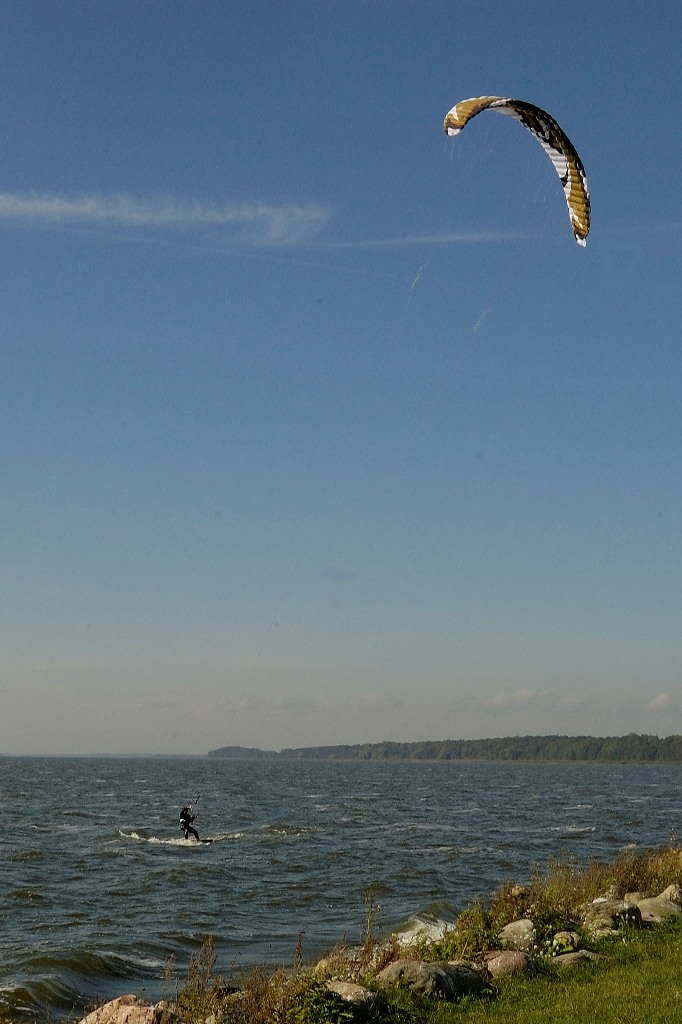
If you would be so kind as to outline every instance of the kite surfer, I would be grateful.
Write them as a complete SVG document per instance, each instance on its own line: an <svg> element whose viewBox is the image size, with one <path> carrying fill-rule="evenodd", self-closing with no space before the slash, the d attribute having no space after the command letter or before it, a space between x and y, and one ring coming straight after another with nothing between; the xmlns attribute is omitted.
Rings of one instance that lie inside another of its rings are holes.
<svg viewBox="0 0 682 1024"><path fill-rule="evenodd" d="M182 807L179 818L179 828L183 831L185 839L188 839L190 832L196 840L199 840L199 835L195 828L192 827L192 823L195 819L192 805L190 804Z"/></svg>

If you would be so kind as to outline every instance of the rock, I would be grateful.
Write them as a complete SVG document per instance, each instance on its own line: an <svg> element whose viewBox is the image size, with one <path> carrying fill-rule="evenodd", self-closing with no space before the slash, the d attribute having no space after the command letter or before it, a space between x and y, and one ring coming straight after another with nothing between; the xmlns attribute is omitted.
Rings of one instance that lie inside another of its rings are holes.
<svg viewBox="0 0 682 1024"><path fill-rule="evenodd" d="M89 1014L82 1020L80 1024L158 1024L161 1014L156 1007L150 1005L132 994L128 994L108 1002Z"/></svg>
<svg viewBox="0 0 682 1024"><path fill-rule="evenodd" d="M622 900L613 900L606 898L599 898L585 908L584 917L584 927L593 937L598 938L617 934L621 924L628 924L635 927L642 927L642 915L638 905Z"/></svg>
<svg viewBox="0 0 682 1024"><path fill-rule="evenodd" d="M326 988L344 1000L358 1007L368 1007L374 1004L383 997L359 984L351 982L339 980L331 980L326 983Z"/></svg>
<svg viewBox="0 0 682 1024"><path fill-rule="evenodd" d="M682 887L674 882L664 890L660 895L663 898L665 898L682 907Z"/></svg>
<svg viewBox="0 0 682 1024"><path fill-rule="evenodd" d="M661 896L643 899L638 901L637 905L640 911L642 922L646 925L659 925L667 919L682 916L682 908L675 902L662 895Z"/></svg>
<svg viewBox="0 0 682 1024"><path fill-rule="evenodd" d="M363 986L355 983L339 980L331 980L326 983L326 987L329 991L333 992L349 1002L362 1002L372 997L373 993Z"/></svg>
<svg viewBox="0 0 682 1024"><path fill-rule="evenodd" d="M484 965L491 976L495 978L532 973L535 969L535 964L532 958L526 953L519 950L490 951L484 958Z"/></svg>
<svg viewBox="0 0 682 1024"><path fill-rule="evenodd" d="M658 897L647 897L641 892L634 892L625 894L625 900L635 904L639 907L644 925L658 925L668 918L681 916L682 912L682 888L677 884L671 884Z"/></svg>
<svg viewBox="0 0 682 1024"><path fill-rule="evenodd" d="M401 959L390 964L376 975L376 981L382 989L396 986L408 989L421 997L440 998L455 1001L473 994L484 994L492 991L491 986L481 971L471 964L463 961L450 963L443 962L431 963L408 959Z"/></svg>
<svg viewBox="0 0 682 1024"><path fill-rule="evenodd" d="M389 987L396 986L409 989L416 994L424 996L434 996L449 997L450 988L447 977L442 965L435 963L424 963L420 961L401 959L390 964L378 973L375 980L382 987Z"/></svg>
<svg viewBox="0 0 682 1024"><path fill-rule="evenodd" d="M583 962L593 961L598 959L598 955L588 950L581 949L557 955L552 962L557 965L564 967L570 967Z"/></svg>
<svg viewBox="0 0 682 1024"><path fill-rule="evenodd" d="M511 948L525 952L532 950L536 942L537 936L536 930L531 919L522 919L510 923L501 930L498 936L500 943Z"/></svg>

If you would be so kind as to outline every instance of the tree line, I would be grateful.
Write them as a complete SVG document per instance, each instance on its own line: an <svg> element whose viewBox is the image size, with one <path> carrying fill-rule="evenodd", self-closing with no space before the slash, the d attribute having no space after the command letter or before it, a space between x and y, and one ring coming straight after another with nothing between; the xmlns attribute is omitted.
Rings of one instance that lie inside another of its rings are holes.
<svg viewBox="0 0 682 1024"><path fill-rule="evenodd" d="M207 756L221 758L360 760L467 761L583 762L628 763L682 763L682 735L663 737L634 733L619 737L563 736L521 736L483 739L404 742L388 742L347 745L318 746L267 751L236 746L218 748L209 752Z"/></svg>

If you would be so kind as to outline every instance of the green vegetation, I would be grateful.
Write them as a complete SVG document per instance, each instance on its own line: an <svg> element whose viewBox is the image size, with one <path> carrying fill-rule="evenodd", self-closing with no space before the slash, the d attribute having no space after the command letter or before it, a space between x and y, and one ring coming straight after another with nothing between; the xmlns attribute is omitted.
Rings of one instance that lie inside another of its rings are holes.
<svg viewBox="0 0 682 1024"><path fill-rule="evenodd" d="M597 954L597 958L566 968L555 959L551 936L568 927L578 930L582 908L598 896L634 891L654 896L673 883L682 885L682 849L672 835L670 844L659 850L629 853L606 865L594 861L585 866L552 860L543 871L538 869L526 885L504 885L487 904L478 903L463 912L452 929L438 941L419 940L407 949L393 937L383 941L375 932L381 912L372 892L366 895L366 915L358 948L341 943L325 960L313 967L304 965L299 939L293 969L258 967L238 977L238 985L229 985L215 972L216 958L212 942L208 941L191 961L187 978L163 1013L167 1024L181 1019L188 1024L199 1024L212 1014L216 1024L447 1024L572 1024L583 1020L595 1024L666 1024L682 1018L682 917L650 929L623 928L615 938L595 941L583 933L580 946ZM481 963L486 950L499 948L499 928L521 917L531 917L537 929L534 975L496 980L491 997L467 997L458 1002L419 997L406 989L381 990L375 979L380 969L395 960L406 957L433 962L464 960ZM326 986L328 977L361 984L368 989L370 998L362 1004L353 1004Z"/></svg>
<svg viewBox="0 0 682 1024"><path fill-rule="evenodd" d="M568 970L550 967L535 977L500 981L498 999L484 1004L469 1001L466 1006L441 1005L428 1009L423 1015L414 1018L414 1024L535 1024L575 1024L579 1021L600 1024L669 1024L682 1018L682 927L667 927L628 936L625 942L602 942L599 948L603 959Z"/></svg>
<svg viewBox="0 0 682 1024"><path fill-rule="evenodd" d="M560 736L528 736L467 740L426 741L410 743L389 742L285 749L280 752L230 746L209 751L208 757L251 759L275 758L292 759L454 761L587 762L624 763L682 763L682 736L674 735L662 738L652 735L631 734L621 737Z"/></svg>

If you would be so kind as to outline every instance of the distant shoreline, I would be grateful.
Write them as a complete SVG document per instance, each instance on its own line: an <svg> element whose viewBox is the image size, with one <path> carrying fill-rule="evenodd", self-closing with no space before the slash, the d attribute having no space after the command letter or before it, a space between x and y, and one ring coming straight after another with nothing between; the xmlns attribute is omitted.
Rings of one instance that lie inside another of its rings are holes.
<svg viewBox="0 0 682 1024"><path fill-rule="evenodd" d="M209 751L206 756L215 759L260 760L413 761L496 762L582 764L590 763L653 764L682 764L682 736L675 735L662 738L644 734L630 734L620 737L561 736L522 736L469 740L422 741L404 743L389 741L377 743L286 748L279 751L237 746L225 746Z"/></svg>

